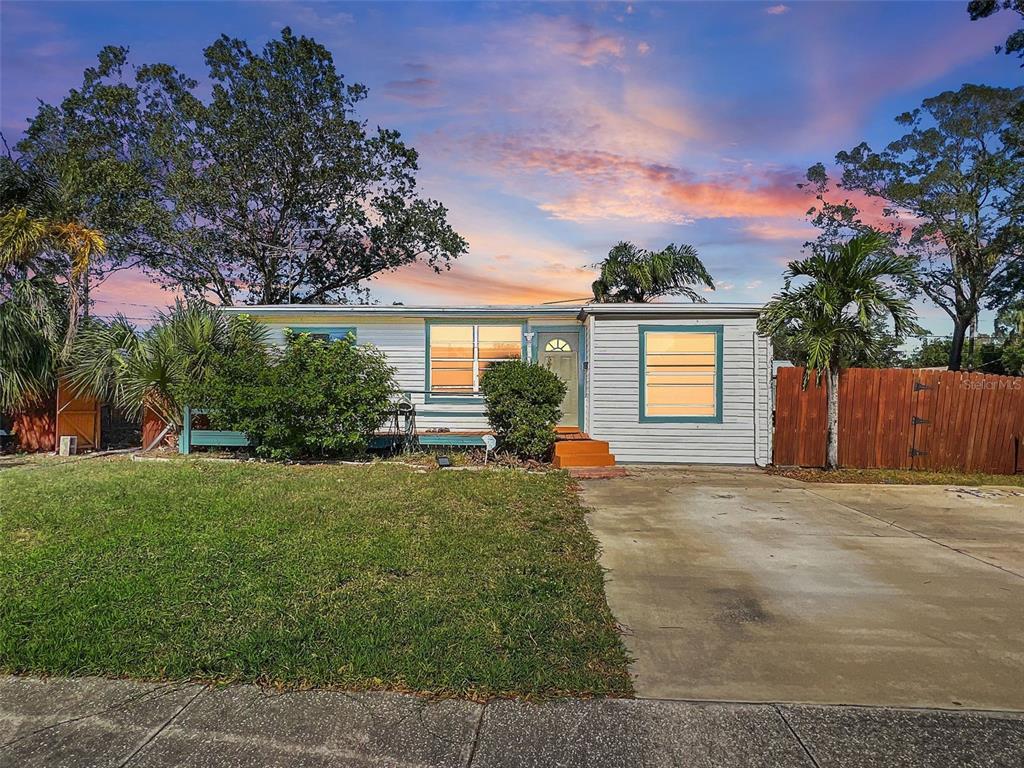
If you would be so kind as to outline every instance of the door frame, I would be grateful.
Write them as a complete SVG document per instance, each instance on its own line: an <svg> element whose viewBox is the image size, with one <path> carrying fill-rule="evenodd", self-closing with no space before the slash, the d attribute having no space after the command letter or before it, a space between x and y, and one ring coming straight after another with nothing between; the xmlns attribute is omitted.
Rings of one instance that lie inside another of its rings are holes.
<svg viewBox="0 0 1024 768"><path fill-rule="evenodd" d="M531 356L531 362L539 363L539 333L574 334L576 339L578 390L578 429L582 432L586 432L585 417L585 396L586 392L585 381L586 366L585 362L586 352L586 329L582 324L572 325L538 325L530 324L528 330L532 335L530 348Z"/></svg>

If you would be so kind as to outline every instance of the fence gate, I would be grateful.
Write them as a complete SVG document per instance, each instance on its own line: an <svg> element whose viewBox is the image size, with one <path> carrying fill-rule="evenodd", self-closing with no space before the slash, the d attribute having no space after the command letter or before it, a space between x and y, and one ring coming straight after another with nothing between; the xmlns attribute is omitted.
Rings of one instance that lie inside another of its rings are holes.
<svg viewBox="0 0 1024 768"><path fill-rule="evenodd" d="M78 437L78 450L88 449L92 450L100 448L100 409L98 401L94 397L80 396L62 381L58 385L56 408L55 451L59 445L59 440L62 435L73 435Z"/></svg>
<svg viewBox="0 0 1024 768"><path fill-rule="evenodd" d="M1024 378L958 372L897 369L846 369L840 376L839 462L844 467L975 471L1002 474L1024 471L1022 440L1024 436ZM777 372L774 462L781 465L823 466L825 457L826 409L824 385L802 386L803 369L785 367Z"/></svg>

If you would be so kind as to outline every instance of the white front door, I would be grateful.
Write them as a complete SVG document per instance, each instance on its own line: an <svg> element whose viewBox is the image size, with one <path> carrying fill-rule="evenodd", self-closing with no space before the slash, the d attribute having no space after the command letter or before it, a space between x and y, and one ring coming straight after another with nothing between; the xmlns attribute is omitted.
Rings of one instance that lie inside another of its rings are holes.
<svg viewBox="0 0 1024 768"><path fill-rule="evenodd" d="M580 427L579 414L579 381L578 332L538 332L538 363L557 374L568 386L562 405L563 415L557 426Z"/></svg>

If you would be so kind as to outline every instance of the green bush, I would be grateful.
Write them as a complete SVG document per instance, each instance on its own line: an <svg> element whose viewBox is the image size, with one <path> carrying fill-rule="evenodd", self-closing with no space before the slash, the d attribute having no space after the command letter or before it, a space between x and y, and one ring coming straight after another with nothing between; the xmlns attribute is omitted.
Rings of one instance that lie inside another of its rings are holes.
<svg viewBox="0 0 1024 768"><path fill-rule="evenodd" d="M190 391L189 399L193 406L206 408L213 429L244 431L258 456L277 459L305 457L357 457L365 454L374 432L386 421L396 389L393 370L376 348L356 345L352 340L322 341L305 334L294 335L289 332L284 350L252 348L216 358L207 377Z"/></svg>
<svg viewBox="0 0 1024 768"><path fill-rule="evenodd" d="M481 387L490 424L502 446L522 457L542 459L547 457L555 440L555 426L561 416L561 405L566 393L566 384L555 374L539 365L513 360L498 363L488 368L481 379Z"/></svg>

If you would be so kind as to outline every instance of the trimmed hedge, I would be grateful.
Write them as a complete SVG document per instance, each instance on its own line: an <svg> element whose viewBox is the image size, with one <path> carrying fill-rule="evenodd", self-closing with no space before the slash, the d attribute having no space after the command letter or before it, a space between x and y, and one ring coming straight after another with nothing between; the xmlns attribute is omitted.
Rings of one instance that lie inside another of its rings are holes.
<svg viewBox="0 0 1024 768"><path fill-rule="evenodd" d="M481 379L480 387L485 400L488 420L502 447L524 458L547 459L555 440L555 427L562 414L561 405L566 393L566 384L555 374L542 366L517 360L498 362L488 368Z"/></svg>

